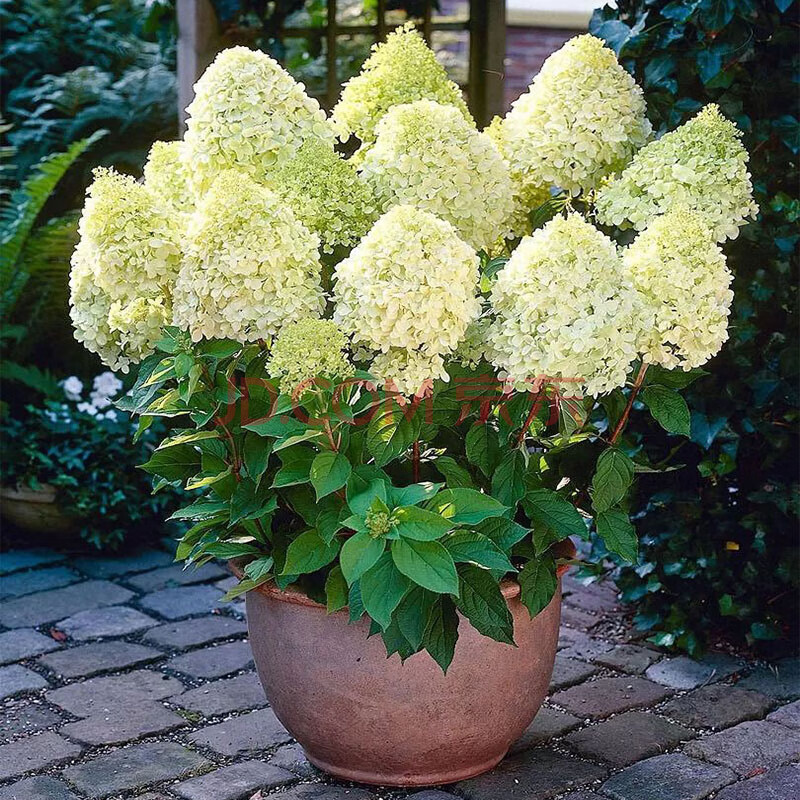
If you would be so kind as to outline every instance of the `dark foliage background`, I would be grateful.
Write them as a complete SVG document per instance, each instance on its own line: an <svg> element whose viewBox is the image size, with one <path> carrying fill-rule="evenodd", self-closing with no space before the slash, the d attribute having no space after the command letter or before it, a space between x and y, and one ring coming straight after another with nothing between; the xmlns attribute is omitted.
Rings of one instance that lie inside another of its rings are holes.
<svg viewBox="0 0 800 800"><path fill-rule="evenodd" d="M719 635L758 646L776 639L795 640L798 632L798 356L798 175L798 2L791 0L620 0L618 7L596 10L589 30L607 41L645 89L650 119L659 133L674 128L712 101L743 130L760 211L758 221L744 228L738 239L725 245L735 280L729 342L707 368L710 374L694 383L685 393L692 412L691 441L679 444L648 426L648 452L653 461L685 466L665 474L640 476L637 526L643 541L639 566L623 568L618 579L624 598L637 604L636 622L658 643L695 652ZM631 436L645 433L645 415L636 415Z"/></svg>

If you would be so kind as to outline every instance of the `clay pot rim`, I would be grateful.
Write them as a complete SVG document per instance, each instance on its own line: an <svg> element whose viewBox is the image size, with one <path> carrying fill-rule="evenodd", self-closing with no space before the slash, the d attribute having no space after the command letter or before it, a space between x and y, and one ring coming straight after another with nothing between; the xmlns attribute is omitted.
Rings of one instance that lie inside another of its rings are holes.
<svg viewBox="0 0 800 800"><path fill-rule="evenodd" d="M22 485L11 486L7 485L0 485L0 497L9 500L26 502L40 504L51 504L56 502L57 498L57 488L49 483L41 483L39 489L34 489L30 487Z"/></svg>
<svg viewBox="0 0 800 800"><path fill-rule="evenodd" d="M272 580L256 587L251 590L280 601L322 610L327 612L326 606L316 602L292 585L283 590L279 589ZM571 559L576 556L576 548L571 539L567 538L556 543L553 548L557 557ZM521 590L518 582L512 579L503 579L500 587L504 598L508 601L518 596ZM244 576L244 558L229 559L229 567L234 575L241 580ZM565 564L558 567L556 571L557 578L561 578L569 568L569 565Z"/></svg>

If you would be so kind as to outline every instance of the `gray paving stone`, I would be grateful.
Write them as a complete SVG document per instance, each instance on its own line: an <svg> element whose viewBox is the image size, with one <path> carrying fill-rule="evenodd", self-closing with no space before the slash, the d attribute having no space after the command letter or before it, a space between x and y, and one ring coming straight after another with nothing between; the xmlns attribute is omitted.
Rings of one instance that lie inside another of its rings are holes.
<svg viewBox="0 0 800 800"><path fill-rule="evenodd" d="M608 798L591 791L580 791L582 792L571 793L563 797L562 800L608 800Z"/></svg>
<svg viewBox="0 0 800 800"><path fill-rule="evenodd" d="M65 739L53 732L45 732L0 746L0 780L20 776L30 771L43 769L71 758L77 757L82 751L82 747Z"/></svg>
<svg viewBox="0 0 800 800"><path fill-rule="evenodd" d="M47 692L47 700L67 711L80 717L92 716L112 709L120 711L146 701L159 700L178 693L184 686L176 679L151 670L138 670L126 674L98 677Z"/></svg>
<svg viewBox="0 0 800 800"><path fill-rule="evenodd" d="M167 663L168 667L174 670L194 677L205 678L221 677L253 666L252 652L249 643L245 641L237 641L204 648L171 658Z"/></svg>
<svg viewBox="0 0 800 800"><path fill-rule="evenodd" d="M592 675L599 671L597 668L578 660L568 658L558 653L555 660L553 672L550 683L549 689L550 693L568 687L581 682Z"/></svg>
<svg viewBox="0 0 800 800"><path fill-rule="evenodd" d="M561 624L582 631L588 631L600 621L599 617L572 606L568 605L563 605L561 613Z"/></svg>
<svg viewBox="0 0 800 800"><path fill-rule="evenodd" d="M583 584L568 575L562 579L563 600L568 605L572 605L578 608L598 614L603 614L618 608L620 604L617 598L617 589L610 583L601 584L597 583Z"/></svg>
<svg viewBox="0 0 800 800"><path fill-rule="evenodd" d="M209 582L223 577L229 574L227 570L215 563L209 562L197 568L189 567L185 568L179 564L163 567L126 578L126 583L143 592L151 592L170 587Z"/></svg>
<svg viewBox="0 0 800 800"><path fill-rule="evenodd" d="M57 589L33 594L4 601L0 606L0 625L8 628L31 627L58 620L85 610L123 603L133 597L133 593L128 590L107 581L97 580L90 580Z"/></svg>
<svg viewBox="0 0 800 800"><path fill-rule="evenodd" d="M36 592L62 587L78 581L80 577L76 572L63 566L25 571L0 578L0 600L9 597L20 596Z"/></svg>
<svg viewBox="0 0 800 800"><path fill-rule="evenodd" d="M174 560L166 551L150 549L124 556L90 556L73 559L73 565L83 573L92 578L109 578L118 577L130 573L141 572L172 564Z"/></svg>
<svg viewBox="0 0 800 800"><path fill-rule="evenodd" d="M575 759L544 749L535 749L506 759L492 771L454 785L455 790L468 800L544 800L573 788L578 788L607 775L607 770L597 765Z"/></svg>
<svg viewBox="0 0 800 800"><path fill-rule="evenodd" d="M576 644L584 644L594 640L589 635L584 632L561 626L559 633L559 637L557 645L559 651Z"/></svg>
<svg viewBox="0 0 800 800"><path fill-rule="evenodd" d="M271 709L262 709L247 713L214 725L208 726L190 735L188 739L197 744L209 748L220 754L231 756L259 751L289 741L291 737Z"/></svg>
<svg viewBox="0 0 800 800"><path fill-rule="evenodd" d="M38 690L48 686L47 681L35 672L19 665L11 665L4 667L0 667L0 700L25 692Z"/></svg>
<svg viewBox="0 0 800 800"><path fill-rule="evenodd" d="M208 717L256 708L267 704L266 696L257 675L253 672L231 678L216 680L177 696L170 698L170 702L182 708L200 713Z"/></svg>
<svg viewBox="0 0 800 800"><path fill-rule="evenodd" d="M666 697L670 692L665 688L645 679L633 676L602 678L584 683L558 692L550 698L552 702L581 717L604 717L634 708L653 705Z"/></svg>
<svg viewBox="0 0 800 800"><path fill-rule="evenodd" d="M211 615L194 619L163 624L149 630L143 636L144 641L169 649L182 650L191 647L210 643L217 640L233 637L247 632L247 626L242 622L226 616L218 615Z"/></svg>
<svg viewBox="0 0 800 800"><path fill-rule="evenodd" d="M768 715L767 720L778 723L787 727L800 729L800 701L796 701L780 708Z"/></svg>
<svg viewBox="0 0 800 800"><path fill-rule="evenodd" d="M736 685L740 687L757 691L779 700L791 700L800 699L800 658L785 658L768 667L759 667Z"/></svg>
<svg viewBox="0 0 800 800"><path fill-rule="evenodd" d="M721 730L744 721L763 718L772 704L769 698L759 693L723 684L716 684L703 687L680 697L672 698L662 709L663 714L680 722L696 728L708 728Z"/></svg>
<svg viewBox="0 0 800 800"><path fill-rule="evenodd" d="M68 634L73 639L79 641L127 635L152 627L158 624L157 620L139 611L128 606L112 606L80 612L57 623L57 628Z"/></svg>
<svg viewBox="0 0 800 800"><path fill-rule="evenodd" d="M682 754L666 754L645 760L631 766L607 780L602 787L602 792L614 800L701 800L720 788L736 779L736 775L728 769L692 759Z"/></svg>
<svg viewBox="0 0 800 800"><path fill-rule="evenodd" d="M794 764L769 771L765 774L757 776L726 788L717 795L717 800L795 800L800 797L800 765Z"/></svg>
<svg viewBox="0 0 800 800"><path fill-rule="evenodd" d="M237 585L238 585L239 581L236 577L232 575L228 577L214 583L214 585L222 591L226 593L232 588Z"/></svg>
<svg viewBox="0 0 800 800"><path fill-rule="evenodd" d="M21 660L45 653L59 648L62 645L50 637L29 628L21 628L0 633L0 664L5 664Z"/></svg>
<svg viewBox="0 0 800 800"><path fill-rule="evenodd" d="M672 748L682 741L692 738L695 734L686 728L672 723L655 714L643 712L626 712L598 724L570 734L564 740L580 754L589 758L602 760L616 767L626 766L642 759L663 753Z"/></svg>
<svg viewBox="0 0 800 800"><path fill-rule="evenodd" d="M39 662L60 676L69 678L88 677L102 673L144 664L163 657L163 653L156 649L123 641L105 641L80 646L43 656Z"/></svg>
<svg viewBox="0 0 800 800"><path fill-rule="evenodd" d="M767 721L743 722L734 727L688 744L685 749L687 755L716 763L729 768L744 776L757 769L776 767L800 758L800 732Z"/></svg>
<svg viewBox="0 0 800 800"><path fill-rule="evenodd" d="M317 768L309 762L301 746L297 743L291 743L280 746L270 758L270 763L287 770L303 778L311 778L321 774Z"/></svg>
<svg viewBox="0 0 800 800"><path fill-rule="evenodd" d="M561 736L577 727L582 722L577 717L551 708L541 708L531 724L517 741L511 747L508 753L513 754L547 742L556 737Z"/></svg>
<svg viewBox="0 0 800 800"><path fill-rule="evenodd" d="M62 781L48 776L40 776L22 780L4 788L0 789L0 800L80 800Z"/></svg>
<svg viewBox="0 0 800 800"><path fill-rule="evenodd" d="M440 790L423 790L425 791L417 792L408 796L408 800L458 800L457 796Z"/></svg>
<svg viewBox="0 0 800 800"><path fill-rule="evenodd" d="M154 612L165 619L174 620L210 612L220 604L222 594L216 587L205 585L162 589L143 596L140 600L140 605L147 610Z"/></svg>
<svg viewBox="0 0 800 800"><path fill-rule="evenodd" d="M0 576L21 570L53 563L64 560L65 556L48 549L32 549L28 550L16 550L0 553Z"/></svg>
<svg viewBox="0 0 800 800"><path fill-rule="evenodd" d="M62 722L62 717L47 705L41 702L33 702L29 699L23 699L4 706L0 711L0 742L4 743L23 735L30 735L54 726Z"/></svg>
<svg viewBox="0 0 800 800"><path fill-rule="evenodd" d="M296 776L289 772L276 766L259 761L244 761L182 782L173 787L174 792L187 800L245 800L258 790L266 791L286 784L296 780Z"/></svg>
<svg viewBox="0 0 800 800"><path fill-rule="evenodd" d="M93 800L136 789L158 782L181 778L208 765L207 761L198 754L173 741L146 743L120 749L101 755L91 761L65 769L63 774L77 789Z"/></svg>
<svg viewBox="0 0 800 800"><path fill-rule="evenodd" d="M300 785L269 794L269 800L276 798L276 800L372 800L376 796L371 792L363 788L354 788L315 784L300 784Z"/></svg>
<svg viewBox="0 0 800 800"><path fill-rule="evenodd" d="M157 702L149 701L112 709L107 712L95 714L87 718L63 726L60 732L74 740L94 745L122 744L151 735L173 730L187 724L185 719Z"/></svg>
<svg viewBox="0 0 800 800"><path fill-rule="evenodd" d="M657 650L633 644L622 644L605 653L600 654L593 659L596 664L629 673L641 674L652 664L660 658L662 654Z"/></svg>
<svg viewBox="0 0 800 800"><path fill-rule="evenodd" d="M715 653L706 656L700 660L695 660L685 656L680 656L663 660L650 666L645 673L649 679L672 688L684 690L693 689L702 685L716 682L730 676L742 667L742 662L725 654Z"/></svg>
<svg viewBox="0 0 800 800"><path fill-rule="evenodd" d="M571 644L559 651L559 654L565 657L591 661L599 655L607 652L614 647L611 643L603 640L590 637L584 635L584 638L576 638ZM562 632L569 629L562 628Z"/></svg>

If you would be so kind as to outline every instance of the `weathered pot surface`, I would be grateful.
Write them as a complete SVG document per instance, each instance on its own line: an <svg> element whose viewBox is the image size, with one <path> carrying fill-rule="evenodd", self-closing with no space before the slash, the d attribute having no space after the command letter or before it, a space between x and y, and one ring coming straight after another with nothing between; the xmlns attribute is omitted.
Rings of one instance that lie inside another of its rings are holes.
<svg viewBox="0 0 800 800"><path fill-rule="evenodd" d="M78 528L77 521L63 510L57 501L57 488L44 482L38 490L23 486L16 487L0 486L0 509L4 518L22 530L54 536L74 534Z"/></svg>
<svg viewBox="0 0 800 800"><path fill-rule="evenodd" d="M446 676L426 652L417 653L402 664L397 653L388 659L380 636L367 637L369 620L349 624L346 611L332 613L292 588L282 592L270 583L247 593L247 620L257 670L275 714L304 749L309 760L319 768L342 779L378 785L417 786L449 783L472 777L494 767L533 720L547 692L556 653L561 607L560 586L550 604L532 620L519 598L519 586L509 580L502 588L513 617L517 648L482 636L462 617L454 658ZM566 543L568 557L575 555L571 543Z"/></svg>

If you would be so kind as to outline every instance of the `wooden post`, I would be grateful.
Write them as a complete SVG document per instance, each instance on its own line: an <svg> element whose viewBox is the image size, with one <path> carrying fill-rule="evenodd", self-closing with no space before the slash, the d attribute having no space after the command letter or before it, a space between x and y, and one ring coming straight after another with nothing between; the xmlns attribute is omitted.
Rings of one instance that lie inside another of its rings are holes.
<svg viewBox="0 0 800 800"><path fill-rule="evenodd" d="M506 41L505 36L505 0L470 0L470 11L469 97L471 110L478 124L482 128L489 123L494 116L504 112L504 66Z"/></svg>

